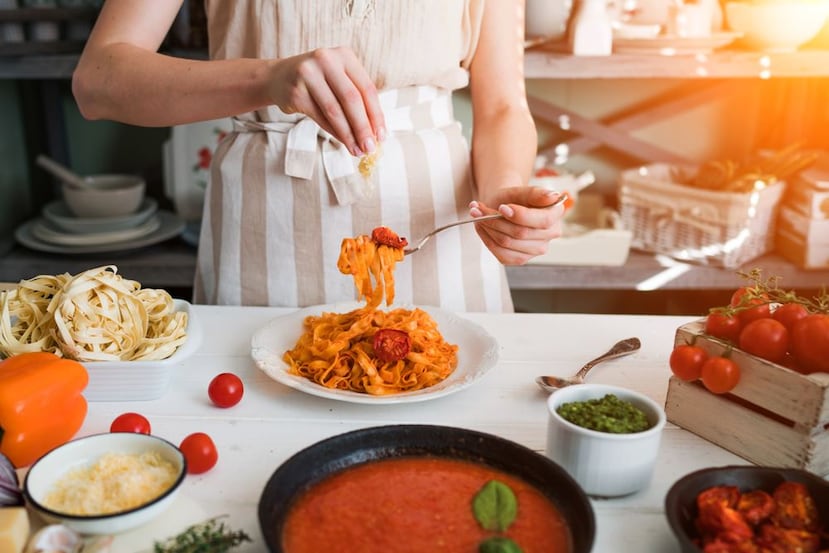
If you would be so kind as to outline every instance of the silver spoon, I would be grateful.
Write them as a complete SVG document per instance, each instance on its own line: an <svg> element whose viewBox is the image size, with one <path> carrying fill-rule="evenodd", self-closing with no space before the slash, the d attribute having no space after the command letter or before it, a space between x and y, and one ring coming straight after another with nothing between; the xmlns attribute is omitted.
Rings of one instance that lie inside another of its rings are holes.
<svg viewBox="0 0 829 553"><path fill-rule="evenodd" d="M90 188L86 178L72 171L68 168L54 160L40 153L36 159L36 163L41 167L45 169L53 175L57 177L62 181L75 188Z"/></svg>
<svg viewBox="0 0 829 553"><path fill-rule="evenodd" d="M504 216L499 213L478 217L454 222L434 229L423 237L414 245L404 249L404 255L408 255L419 250L436 234L452 227L464 224L480 222L488 220L501 218ZM563 193L549 207L553 207L565 201L568 195Z"/></svg>
<svg viewBox="0 0 829 553"><path fill-rule="evenodd" d="M641 346L640 339L633 337L618 341L612 348L602 355L590 361L581 368L574 376L565 378L554 376L540 376L536 378L537 384L546 391L553 392L558 389L571 385L584 383L586 374L596 365L601 362L626 355L637 351Z"/></svg>

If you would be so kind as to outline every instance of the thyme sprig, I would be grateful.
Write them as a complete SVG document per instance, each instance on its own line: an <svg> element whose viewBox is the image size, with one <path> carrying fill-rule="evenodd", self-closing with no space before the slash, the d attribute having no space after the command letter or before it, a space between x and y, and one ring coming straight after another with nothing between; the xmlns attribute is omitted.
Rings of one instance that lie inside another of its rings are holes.
<svg viewBox="0 0 829 553"><path fill-rule="evenodd" d="M154 543L154 553L223 553L245 542L252 542L251 538L243 531L230 529L225 523L220 521L220 517L215 517L202 522L192 525L179 534L163 541Z"/></svg>
<svg viewBox="0 0 829 553"><path fill-rule="evenodd" d="M775 305L777 304L794 303L802 305L811 313L818 313L829 314L829 293L824 285L819 293L811 298L800 296L794 291L781 288L779 283L782 278L778 276L764 277L760 269L755 268L748 271L737 271L738 275L746 281L745 291L738 305L712 307L709 311L729 315L733 315L741 311L765 304Z"/></svg>

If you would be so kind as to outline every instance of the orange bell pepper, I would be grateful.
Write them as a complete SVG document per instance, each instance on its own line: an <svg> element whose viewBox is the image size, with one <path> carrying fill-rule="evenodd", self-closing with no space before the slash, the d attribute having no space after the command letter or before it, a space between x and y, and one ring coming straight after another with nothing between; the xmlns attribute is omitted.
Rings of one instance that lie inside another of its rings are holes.
<svg viewBox="0 0 829 553"><path fill-rule="evenodd" d="M14 466L18 468L30 465L49 450L70 440L77 433L84 421L87 413L87 402L82 393L88 383L88 373L81 363L44 352L32 352L15 355L0 362L0 452L10 459Z"/></svg>

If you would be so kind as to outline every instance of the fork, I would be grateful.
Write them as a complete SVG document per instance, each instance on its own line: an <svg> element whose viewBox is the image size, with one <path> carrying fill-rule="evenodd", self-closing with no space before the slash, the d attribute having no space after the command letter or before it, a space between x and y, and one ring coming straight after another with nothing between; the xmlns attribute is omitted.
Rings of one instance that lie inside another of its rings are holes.
<svg viewBox="0 0 829 553"><path fill-rule="evenodd" d="M408 255L418 251L436 234L452 227L464 224L480 222L504 217L499 212L494 214L486 215L480 217L462 220L444 225L433 230L420 239L414 246L404 249L404 255ZM567 197L567 193L562 193L549 207L553 207L565 201Z"/></svg>
<svg viewBox="0 0 829 553"><path fill-rule="evenodd" d="M444 225L433 230L420 239L420 241L414 246L404 249L404 255L408 255L419 250L435 235L440 232L455 226L466 224L501 218L504 216L499 213L458 221Z"/></svg>

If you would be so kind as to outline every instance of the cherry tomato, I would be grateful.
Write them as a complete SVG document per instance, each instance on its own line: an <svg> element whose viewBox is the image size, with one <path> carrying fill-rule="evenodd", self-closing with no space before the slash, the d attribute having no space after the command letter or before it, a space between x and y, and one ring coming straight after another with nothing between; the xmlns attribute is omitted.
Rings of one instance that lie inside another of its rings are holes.
<svg viewBox="0 0 829 553"><path fill-rule="evenodd" d="M374 242L378 244L400 249L405 248L408 244L407 239L398 235L398 234L388 227L381 226L373 229L371 237Z"/></svg>
<svg viewBox="0 0 829 553"><path fill-rule="evenodd" d="M685 381L693 381L700 378L702 366L708 358L707 352L698 346L684 344L675 347L671 353L669 361L670 368L675 376Z"/></svg>
<svg viewBox="0 0 829 553"><path fill-rule="evenodd" d="M391 362L400 360L406 357L411 348L411 340L407 332L400 330L383 328L377 331L374 336L373 341L373 348L378 359L383 362Z"/></svg>
<svg viewBox="0 0 829 553"><path fill-rule="evenodd" d="M796 360L801 372L809 373L816 372L829 372L829 314L810 314L795 324L792 330L791 343L791 351Z"/></svg>
<svg viewBox="0 0 829 553"><path fill-rule="evenodd" d="M708 360L703 364L701 371L701 379L705 387L714 394L721 394L726 393L732 390L738 384L740 377L740 371L738 365L730 359L718 356L708 358Z"/></svg>
<svg viewBox="0 0 829 553"><path fill-rule="evenodd" d="M777 307L772 313L772 318L780 322L791 332L796 322L809 315L809 311L803 305L796 303L786 303Z"/></svg>
<svg viewBox="0 0 829 553"><path fill-rule="evenodd" d="M771 316L771 310L768 298L764 293L756 293L751 289L747 287L742 287L733 292L730 302L730 306L736 308L742 308L736 313L743 326L754 320Z"/></svg>
<svg viewBox="0 0 829 553"><path fill-rule="evenodd" d="M218 453L214 443L208 434L197 432L186 436L179 446L186 460L188 473L193 474L201 474L213 468L217 462L218 458Z"/></svg>
<svg viewBox="0 0 829 553"><path fill-rule="evenodd" d="M704 329L705 333L711 336L734 343L737 343L742 326L742 324L736 316L725 314L721 312L715 311L710 313L706 318Z"/></svg>
<svg viewBox="0 0 829 553"><path fill-rule="evenodd" d="M232 373L221 373L214 377L211 381L208 388L208 395L212 402L219 407L226 408L236 405L242 398L244 391L243 381L236 375Z"/></svg>
<svg viewBox="0 0 829 553"><path fill-rule="evenodd" d="M113 420L110 427L110 432L126 432L147 434L151 434L151 426L148 420L143 415L132 412L128 412L120 415Z"/></svg>
<svg viewBox="0 0 829 553"><path fill-rule="evenodd" d="M775 363L781 362L788 351L789 345L789 333L786 327L780 322L772 318L760 318L752 321L745 326L741 332L739 340L739 346L743 351Z"/></svg>

